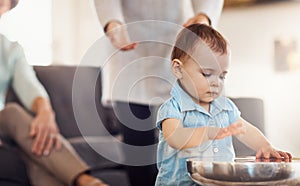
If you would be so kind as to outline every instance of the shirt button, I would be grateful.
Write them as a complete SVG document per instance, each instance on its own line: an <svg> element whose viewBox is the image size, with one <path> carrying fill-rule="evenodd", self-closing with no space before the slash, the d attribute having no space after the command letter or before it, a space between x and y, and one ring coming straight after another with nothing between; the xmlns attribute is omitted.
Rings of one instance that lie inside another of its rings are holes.
<svg viewBox="0 0 300 186"><path fill-rule="evenodd" d="M215 153L219 152L219 149L218 148L214 148L213 150Z"/></svg>

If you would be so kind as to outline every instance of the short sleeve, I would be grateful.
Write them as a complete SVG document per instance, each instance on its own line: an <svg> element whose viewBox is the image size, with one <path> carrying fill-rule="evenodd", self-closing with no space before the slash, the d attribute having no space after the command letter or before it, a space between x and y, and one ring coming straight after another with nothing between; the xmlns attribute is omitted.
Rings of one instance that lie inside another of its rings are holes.
<svg viewBox="0 0 300 186"><path fill-rule="evenodd" d="M161 106L158 111L157 117L157 121L156 124L160 131L161 129L162 131L162 125L161 127L162 122L166 119L172 118L179 119L181 122L182 120L181 114L182 116L182 114L179 107L178 103L172 99L169 100L163 104Z"/></svg>
<svg viewBox="0 0 300 186"><path fill-rule="evenodd" d="M235 122L240 118L241 114L241 113L236 105L228 98L226 99L227 105L229 108L229 112L228 110L230 124Z"/></svg>

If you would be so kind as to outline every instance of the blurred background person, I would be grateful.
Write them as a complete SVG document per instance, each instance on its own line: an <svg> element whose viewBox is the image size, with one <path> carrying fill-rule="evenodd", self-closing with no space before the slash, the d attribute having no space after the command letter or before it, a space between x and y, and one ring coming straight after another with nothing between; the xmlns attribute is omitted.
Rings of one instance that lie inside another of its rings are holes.
<svg viewBox="0 0 300 186"><path fill-rule="evenodd" d="M18 43L9 41L4 35L0 34L0 137L8 141L12 141L16 143L21 154L26 166L31 185L36 186L46 185L53 186L67 185L86 186L106 186L102 181L87 174L89 167L82 161L68 142L60 135L55 118L55 114L53 110L47 93L44 88L38 80L32 67L27 64L22 47ZM20 158L13 149L0 140L0 185L24 185L29 184L25 174L21 174L25 169ZM5 96L9 86L12 86L18 97L26 109L14 103L5 104ZM0 16L9 11L18 4L18 0L0 0ZM33 116L27 111L27 109L35 115Z"/></svg>
<svg viewBox="0 0 300 186"><path fill-rule="evenodd" d="M169 68L170 63L169 58L171 47L178 31L182 28L194 23L199 23L216 26L222 10L223 4L223 0L216 0L212 1L208 0L162 0L94 0L94 5L100 22L103 27L104 31L112 44L106 48L114 47L117 51L112 51L112 55L106 64L102 67L103 95L102 99L103 103L109 106L113 105L116 114L119 120L125 143L134 146L147 146L155 144L157 140L155 136L155 110L162 102L168 98L174 79ZM155 163L155 150L152 154L142 150L136 150L125 146L124 151L126 155L125 164L129 165L127 167L131 183L135 186L141 186L154 185L157 172L156 165L145 162L143 165L142 160L153 160ZM135 139L145 139L136 142ZM133 162L141 159L140 163Z"/></svg>

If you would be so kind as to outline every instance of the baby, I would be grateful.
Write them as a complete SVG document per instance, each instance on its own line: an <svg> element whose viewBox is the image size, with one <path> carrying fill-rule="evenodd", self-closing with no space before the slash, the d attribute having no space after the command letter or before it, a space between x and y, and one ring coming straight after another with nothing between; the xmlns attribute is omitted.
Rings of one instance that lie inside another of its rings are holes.
<svg viewBox="0 0 300 186"><path fill-rule="evenodd" d="M186 157L182 156L183 152L188 151L190 152L197 151L199 157L211 157L213 161L218 157L225 157L233 160L235 156L231 135L234 135L242 142L256 151L256 158L275 158L292 159L291 153L275 150L266 138L258 129L248 122L241 118L239 110L230 99L222 96L222 92L224 81L229 69L230 54L230 50L227 42L222 35L211 27L201 24L193 24L182 30L177 37L176 42L171 55L172 62L171 66L173 74L176 76L177 80L172 89L171 94L171 98L164 103L159 109L157 119L157 125L160 131L158 149L158 167L159 171L156 182L156 186L177 185L197 185L189 178L186 166Z"/></svg>

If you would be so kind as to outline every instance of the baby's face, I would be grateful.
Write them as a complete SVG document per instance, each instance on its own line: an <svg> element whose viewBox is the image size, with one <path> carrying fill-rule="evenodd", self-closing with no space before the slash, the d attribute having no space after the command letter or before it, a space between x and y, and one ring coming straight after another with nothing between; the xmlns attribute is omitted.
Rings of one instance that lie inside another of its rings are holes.
<svg viewBox="0 0 300 186"><path fill-rule="evenodd" d="M198 103L201 105L208 104L215 99L221 95L224 83L224 80L228 71L230 55L228 54L222 54L208 50L203 48L199 48L193 51L192 57L183 62L182 78L180 80L181 84L184 88L192 97L196 103Z"/></svg>

